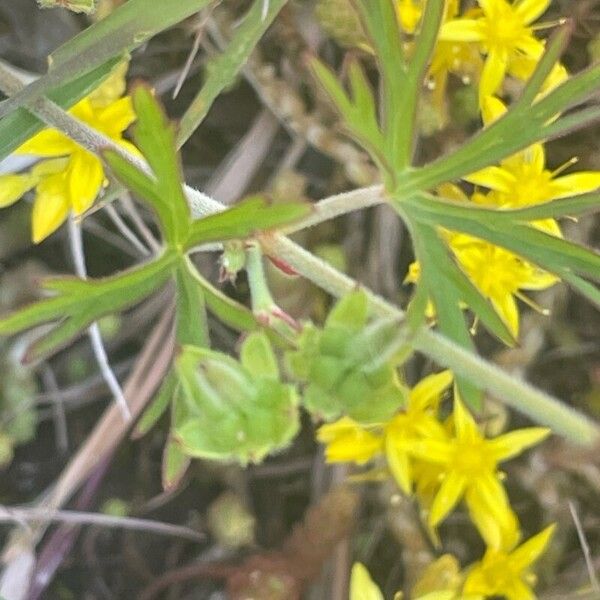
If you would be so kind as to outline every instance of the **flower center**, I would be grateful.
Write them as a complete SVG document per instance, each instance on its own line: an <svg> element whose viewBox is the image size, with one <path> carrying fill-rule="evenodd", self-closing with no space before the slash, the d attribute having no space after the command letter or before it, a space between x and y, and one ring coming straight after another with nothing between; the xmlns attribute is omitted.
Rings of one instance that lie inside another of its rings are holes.
<svg viewBox="0 0 600 600"><path fill-rule="evenodd" d="M468 478L478 477L483 472L495 469L496 463L487 451L484 440L477 441L457 443L453 460L453 468Z"/></svg>

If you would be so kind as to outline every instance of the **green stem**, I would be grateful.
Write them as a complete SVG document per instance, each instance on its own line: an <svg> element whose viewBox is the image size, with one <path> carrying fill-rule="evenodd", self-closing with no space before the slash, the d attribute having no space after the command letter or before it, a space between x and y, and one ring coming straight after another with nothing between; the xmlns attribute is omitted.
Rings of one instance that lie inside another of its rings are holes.
<svg viewBox="0 0 600 600"><path fill-rule="evenodd" d="M413 339L413 345L415 349L427 355L441 365L450 369L456 374L469 380L478 387L501 399L504 403L527 415L536 422L547 426L573 443L584 445L591 445L600 441L600 431L597 424L553 397L537 389L454 343L448 339L426 328L422 328Z"/></svg>

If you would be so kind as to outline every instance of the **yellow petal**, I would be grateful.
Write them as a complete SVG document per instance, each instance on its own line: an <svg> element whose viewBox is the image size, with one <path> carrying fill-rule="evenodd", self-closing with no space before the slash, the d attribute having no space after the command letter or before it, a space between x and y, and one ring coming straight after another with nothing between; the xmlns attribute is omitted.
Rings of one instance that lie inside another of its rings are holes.
<svg viewBox="0 0 600 600"><path fill-rule="evenodd" d="M510 550L518 543L520 536L519 524L503 490L500 491L499 498L502 502L496 502L494 508L490 507L489 494L494 492L494 487L491 491L486 492L479 489L479 482L469 488L466 493L465 498L470 517L485 542L487 547L498 550Z"/></svg>
<svg viewBox="0 0 600 600"><path fill-rule="evenodd" d="M335 422L320 427L317 433L317 439L322 443L327 444L326 451L326 462L354 462L361 465L367 462L381 452L383 443L382 438L368 431L347 416Z"/></svg>
<svg viewBox="0 0 600 600"><path fill-rule="evenodd" d="M453 375L451 371L447 370L439 373L430 375L421 380L410 392L408 401L410 410L425 410L428 408L437 408L442 394L449 388L453 380Z"/></svg>
<svg viewBox="0 0 600 600"><path fill-rule="evenodd" d="M515 44L517 49L527 56L528 56L537 61L540 59L544 52L544 44L530 34L524 34L518 38Z"/></svg>
<svg viewBox="0 0 600 600"><path fill-rule="evenodd" d="M556 528L556 524L552 524L536 535L525 542L510 554L510 562L517 570L522 571L534 563L545 551Z"/></svg>
<svg viewBox="0 0 600 600"><path fill-rule="evenodd" d="M583 194L600 188L600 172L580 172L559 177L550 182L550 186L552 195L547 199L552 200Z"/></svg>
<svg viewBox="0 0 600 600"><path fill-rule="evenodd" d="M514 175L501 167L491 166L464 177L465 180L475 185L485 187L491 190L503 192L507 193L514 189L516 182Z"/></svg>
<svg viewBox="0 0 600 600"><path fill-rule="evenodd" d="M384 600L383 595L378 587L373 581L368 571L364 565L360 563L356 563L352 566L350 585L350 600Z"/></svg>
<svg viewBox="0 0 600 600"><path fill-rule="evenodd" d="M19 147L15 152L17 154L28 154L43 157L51 157L64 156L70 154L77 146L72 140L60 132L54 129L45 129L35 135Z"/></svg>
<svg viewBox="0 0 600 600"><path fill-rule="evenodd" d="M440 488L434 499L428 519L429 525L435 527L444 520L447 515L452 511L463 495L466 485L466 481L464 476L451 470L444 479Z"/></svg>
<svg viewBox="0 0 600 600"><path fill-rule="evenodd" d="M504 49L500 49L492 48L487 56L482 73L479 88L479 97L480 105L482 105L487 97L495 95L501 86L507 71L508 59L508 52Z"/></svg>
<svg viewBox="0 0 600 600"><path fill-rule="evenodd" d="M411 467L409 458L404 450L396 446L392 437L388 436L385 441L386 460L389 468L396 482L400 488L406 495L410 495L412 491L412 482Z"/></svg>
<svg viewBox="0 0 600 600"><path fill-rule="evenodd" d="M59 228L66 219L70 209L65 173L60 173L46 177L37 186L37 193L34 202L32 216L32 235L34 243L39 243Z"/></svg>
<svg viewBox="0 0 600 600"><path fill-rule="evenodd" d="M104 82L93 92L88 97L91 103L94 107L101 108L105 107L119 98L125 93L126 87L126 75L128 68L128 61L124 61L118 65Z"/></svg>
<svg viewBox="0 0 600 600"><path fill-rule="evenodd" d="M506 292L490 298L491 301L496 311L505 323L513 337L516 339L519 333L519 324L520 320L518 307L514 297L511 293Z"/></svg>
<svg viewBox="0 0 600 600"><path fill-rule="evenodd" d="M488 442L490 450L493 452L495 458L499 463L521 454L526 449L539 443L551 434L551 430L547 428L537 427L533 427L512 431L502 435Z"/></svg>
<svg viewBox="0 0 600 600"><path fill-rule="evenodd" d="M457 393L455 393L453 415L453 423L456 433L456 435L459 440L470 441L474 441L481 438L481 434L475 421L471 414L460 399Z"/></svg>
<svg viewBox="0 0 600 600"><path fill-rule="evenodd" d="M454 19L443 24L440 31L439 40L444 41L467 42L478 42L484 40L484 29L482 23L475 19Z"/></svg>
<svg viewBox="0 0 600 600"><path fill-rule="evenodd" d="M409 448L410 453L416 457L420 458L425 461L438 464L447 464L451 459L451 448L447 441L436 439L420 439L422 440L415 441Z"/></svg>
<svg viewBox="0 0 600 600"><path fill-rule="evenodd" d="M551 0L522 0L515 5L515 11L524 24L530 24L544 14L550 5Z"/></svg>
<svg viewBox="0 0 600 600"><path fill-rule="evenodd" d="M508 583L506 589L504 590L504 595L507 600L537 600L537 597L526 583L521 580L514 579Z"/></svg>
<svg viewBox="0 0 600 600"><path fill-rule="evenodd" d="M35 164L31 170L32 175L34 175L38 178L58 173L66 169L69 163L69 158L57 158L55 159L42 160Z"/></svg>
<svg viewBox="0 0 600 600"><path fill-rule="evenodd" d="M484 123L487 127L489 125L501 117L506 113L507 109L504 103L500 99L495 96L485 96L481 102L482 118Z"/></svg>
<svg viewBox="0 0 600 600"><path fill-rule="evenodd" d="M37 182L37 178L29 174L17 175L8 174L0 176L0 208L8 207L20 199L23 195L34 187Z"/></svg>
<svg viewBox="0 0 600 600"><path fill-rule="evenodd" d="M86 211L94 202L104 182L104 173L101 161L96 156L86 151L82 150L74 153L71 159L67 175L69 190L69 196L72 207L76 215L80 215Z"/></svg>
<svg viewBox="0 0 600 600"><path fill-rule="evenodd" d="M104 124L104 128L110 137L115 137L123 132L135 121L136 117L133 107L132 101L130 97L124 97L110 104L98 113L98 119Z"/></svg>

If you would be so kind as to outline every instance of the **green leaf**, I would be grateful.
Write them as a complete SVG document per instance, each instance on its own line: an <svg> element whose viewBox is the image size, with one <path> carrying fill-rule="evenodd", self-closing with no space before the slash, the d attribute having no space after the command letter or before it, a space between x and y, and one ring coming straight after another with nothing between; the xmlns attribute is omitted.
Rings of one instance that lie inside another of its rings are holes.
<svg viewBox="0 0 600 600"><path fill-rule="evenodd" d="M96 0L38 0L39 8L51 8L62 7L77 13L81 13L90 14L94 12L96 8Z"/></svg>
<svg viewBox="0 0 600 600"><path fill-rule="evenodd" d="M29 112L24 108L20 108L9 115L0 120L0 160L6 157L39 131L46 126L43 122ZM64 109L68 109L96 88L110 73L119 60L112 60L92 71L77 79L50 91L48 97Z"/></svg>
<svg viewBox="0 0 600 600"><path fill-rule="evenodd" d="M440 329L444 335L464 348L474 352L475 348L473 340L465 321L465 315L460 302L466 300L463 296L464 291L457 282L465 279L463 274L450 259L445 248L439 239L436 232L432 229L413 223L411 229L416 254L421 266L421 275L424 285L428 291L436 309L436 314ZM457 383L462 397L473 409L478 410L481 406L481 394L469 381L459 377ZM486 302L474 287L470 298L479 309ZM454 281L446 271L447 268L455 277ZM466 290L470 286L463 286ZM495 314L496 319L500 318ZM486 317L490 320L486 312Z"/></svg>
<svg viewBox="0 0 600 600"><path fill-rule="evenodd" d="M508 328L489 302L473 284L451 257L447 248L434 229L427 226L421 225L414 229L416 235L421 236L422 242L417 245L423 252L423 257L418 251L417 255L423 271L428 271L426 277L429 281L430 292L437 298L436 305L445 302L446 295L452 290L451 296L467 304L491 332L509 346L514 345L515 341Z"/></svg>
<svg viewBox="0 0 600 600"><path fill-rule="evenodd" d="M156 213L161 231L166 240L172 247L176 245L176 229L172 214L171 208L160 194L156 181L141 171L119 153L111 149L106 149L102 153L104 159L114 175L120 182L135 194L147 202Z"/></svg>
<svg viewBox="0 0 600 600"><path fill-rule="evenodd" d="M240 359L242 366L255 376L276 380L279 378L279 369L275 355L268 337L264 332L256 332L249 335L242 345L240 352Z"/></svg>
<svg viewBox="0 0 600 600"><path fill-rule="evenodd" d="M140 438L150 431L166 411L174 397L178 384L177 377L172 369L167 375L154 399L146 409L138 422L132 435L134 439Z"/></svg>
<svg viewBox="0 0 600 600"><path fill-rule="evenodd" d="M348 96L338 80L338 76L328 67L316 58L312 58L309 63L312 73L328 95L342 118L343 124L351 135L368 151L374 161L383 172L390 172L392 168L386 156L385 141L379 126L374 99L368 82L357 60L351 60L349 70L352 98Z"/></svg>
<svg viewBox="0 0 600 600"><path fill-rule="evenodd" d="M209 346L210 342L204 296L202 285L195 276L195 268L187 256L181 259L177 269L176 282L176 299L177 303L176 312L176 339L179 345Z"/></svg>
<svg viewBox="0 0 600 600"><path fill-rule="evenodd" d="M103 316L119 311L134 304L160 288L171 274L173 256L168 253L147 264L129 270L116 276L95 280L81 280L70 278L50 280L45 285L46 289L56 292L56 296L36 302L0 319L0 335L11 335L47 322L58 322L57 326L48 332L32 346L28 354L29 359L37 359L63 346L85 328Z"/></svg>
<svg viewBox="0 0 600 600"><path fill-rule="evenodd" d="M191 461L190 457L186 455L181 445L170 435L166 443L163 451L162 466L162 485L165 492L171 491L177 488L189 468Z"/></svg>
<svg viewBox="0 0 600 600"><path fill-rule="evenodd" d="M153 173L153 177L145 174L116 151L108 149L103 154L106 161L118 179L126 186L151 204L159 218L161 229L170 247L178 248L188 236L191 222L191 213L182 186L182 175L178 156L175 149L175 137L174 126L169 122L149 88L138 84L132 95L133 105L138 118L133 130L133 136L137 146L143 153Z"/></svg>
<svg viewBox="0 0 600 600"><path fill-rule="evenodd" d="M194 14L209 4L210 0L181 0L158 3L154 0L129 0L103 19L98 21L70 40L49 56L50 68L46 74L28 85L24 90L0 104L0 118L19 107L33 102L53 89L90 72L116 57L120 60L129 52L146 42L149 38Z"/></svg>
<svg viewBox="0 0 600 600"><path fill-rule="evenodd" d="M358 290L345 296L336 303L329 313L325 326L334 327L343 327L355 332L359 332L366 324L368 319L368 298L363 290Z"/></svg>
<svg viewBox="0 0 600 600"><path fill-rule="evenodd" d="M380 69L383 92L383 117L382 130L391 135L387 140L390 144L389 148L397 148L394 136L399 135L404 119L407 117L399 112L399 107L404 106L404 99L406 80L406 66L404 56L402 34L398 24L394 0L353 0L363 22L365 30L373 46Z"/></svg>
<svg viewBox="0 0 600 600"><path fill-rule="evenodd" d="M290 202L272 204L263 197L256 197L249 198L222 212L208 216L193 222L186 246L188 250L205 243L235 239L243 239L268 230L283 226L304 218L309 215L312 209L310 203Z"/></svg>
<svg viewBox="0 0 600 600"><path fill-rule="evenodd" d="M162 108L150 89L138 84L132 94L133 105L137 116L137 120L133 128L133 134L136 144L145 156L156 178L158 192L162 195L165 202L171 209L176 241L181 241L186 233L191 218L189 206L182 188L182 171L175 143L175 126L169 122Z"/></svg>
<svg viewBox="0 0 600 600"><path fill-rule="evenodd" d="M512 221L508 211L482 210L421 195L418 199L403 204L403 208L422 222L469 234L507 249L551 272L560 275L560 270L565 269L596 279L600 278L600 255L574 243L548 234L526 223Z"/></svg>
<svg viewBox="0 0 600 600"><path fill-rule="evenodd" d="M205 302L210 311L222 322L236 330L241 332L252 331L258 328L258 324L251 310L235 301L216 288L194 268L193 276L202 287L204 292Z"/></svg>
<svg viewBox="0 0 600 600"><path fill-rule="evenodd" d="M225 89L232 85L255 47L280 11L288 0L270 0L267 15L263 14L264 0L256 0L242 22L236 27L234 35L224 52L209 60L206 69L206 78L202 87L182 117L176 146L181 147L190 137L202 122L216 99Z"/></svg>
<svg viewBox="0 0 600 600"><path fill-rule="evenodd" d="M400 103L386 108L394 111L398 115L395 119L391 119L390 126L395 128L386 132L389 138L391 161L397 170L401 170L411 165L416 134L417 112L418 103L424 84L430 60L436 44L445 9L446 2L426 2L425 8L421 23L420 30L416 38L416 45L411 55L405 79L400 97Z"/></svg>

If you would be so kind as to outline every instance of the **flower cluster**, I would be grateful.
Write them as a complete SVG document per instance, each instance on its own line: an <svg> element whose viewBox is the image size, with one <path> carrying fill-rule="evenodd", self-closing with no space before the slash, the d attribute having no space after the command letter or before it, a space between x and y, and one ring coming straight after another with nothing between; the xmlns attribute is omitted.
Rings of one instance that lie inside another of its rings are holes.
<svg viewBox="0 0 600 600"><path fill-rule="evenodd" d="M465 81L477 83L480 109L484 126L488 126L507 110L501 98L507 77L524 82L530 77L544 51L544 42L536 37L536 32L550 25L535 23L547 10L551 0L478 0L478 7L461 14L459 1L447 0L445 18L433 56L429 74L435 105L441 112L445 111L447 82L450 75L458 75ZM536 144L501 162L465 177L465 182L475 187L469 197L459 186L447 184L437 190L440 196L451 201L471 202L501 209L519 208L590 192L600 187L600 172L582 172L563 175L562 171L578 161L573 159L557 169L547 168L544 145ZM459 265L484 296L490 301L516 339L519 332L519 314L517 299L538 308L523 292L546 289L558 282L557 278L509 251L469 235L445 231L444 237ZM407 34L413 34L418 27L424 3L418 0L397 0L397 11L400 25ZM566 69L558 62L544 84L542 93L546 93L568 78ZM561 236L561 228L553 218L531 224L551 235ZM419 264L414 262L405 281L414 283L419 279Z"/></svg>
<svg viewBox="0 0 600 600"><path fill-rule="evenodd" d="M30 190L35 190L32 218L32 237L35 244L43 241L63 224L71 212L78 217L89 209L107 182L101 160L56 129L44 129L26 142L16 150L15 154L28 155L41 159L27 173L0 175L0 207L5 207L14 203ZM69 111L71 115L98 131L128 150L137 153L137 149L123 137L123 133L135 119L130 96L124 96L127 65L123 63L97 90L79 102Z"/></svg>
<svg viewBox="0 0 600 600"><path fill-rule="evenodd" d="M528 598L522 591L532 584L528 566L540 555L550 537L551 527L519 547L521 534L517 518L511 507L503 482L504 475L498 466L548 437L549 429L535 427L516 430L488 439L455 391L452 412L443 419L443 397L452 387L452 373L445 371L425 378L410 391L406 407L384 423L364 425L347 417L321 427L317 438L326 445L327 462L352 462L361 466L381 456L388 471L404 494L415 494L433 540L438 541L437 528L463 500L472 521L486 543L487 551L481 562L470 568L464 579L463 592L469 596L504 595L508 598Z"/></svg>

